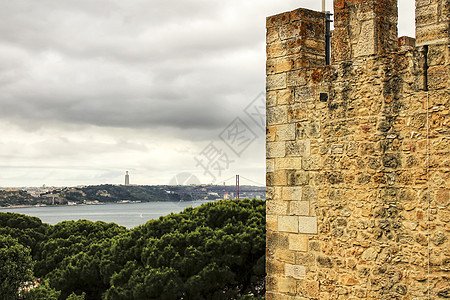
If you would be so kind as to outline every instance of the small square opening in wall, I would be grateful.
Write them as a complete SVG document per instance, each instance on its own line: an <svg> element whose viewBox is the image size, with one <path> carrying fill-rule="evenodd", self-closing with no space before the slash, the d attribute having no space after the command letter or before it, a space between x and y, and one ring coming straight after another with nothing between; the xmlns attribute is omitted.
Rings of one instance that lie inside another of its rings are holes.
<svg viewBox="0 0 450 300"><path fill-rule="evenodd" d="M328 98L328 93L320 93L320 101L323 102L327 102Z"/></svg>

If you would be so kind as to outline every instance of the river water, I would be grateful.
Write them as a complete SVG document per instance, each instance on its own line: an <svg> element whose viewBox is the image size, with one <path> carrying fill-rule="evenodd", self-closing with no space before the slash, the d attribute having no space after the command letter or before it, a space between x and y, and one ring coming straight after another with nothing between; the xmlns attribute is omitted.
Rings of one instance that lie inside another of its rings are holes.
<svg viewBox="0 0 450 300"><path fill-rule="evenodd" d="M130 228L143 224L152 219L156 219L162 216L183 211L186 207L196 207L211 201L201 200L196 201L182 202L158 202L136 203L116 203L96 205L57 206L32 207L20 208L14 208L0 209L0 212L11 212L23 214L40 218L44 222L53 225L66 220L75 220L84 219L94 221L112 222Z"/></svg>

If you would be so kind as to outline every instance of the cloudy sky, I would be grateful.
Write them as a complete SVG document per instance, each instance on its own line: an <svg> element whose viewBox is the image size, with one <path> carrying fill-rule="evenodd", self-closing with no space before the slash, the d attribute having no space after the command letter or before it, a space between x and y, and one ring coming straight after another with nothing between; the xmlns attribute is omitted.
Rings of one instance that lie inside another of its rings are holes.
<svg viewBox="0 0 450 300"><path fill-rule="evenodd" d="M43 185L68 186L83 184L122 183L126 170L130 172L132 184L167 184L175 179L180 183L187 181L179 173L187 172L194 175L203 183L211 182L232 184L234 174L241 174L241 184L265 184L264 135L257 113L265 83L265 17L300 7L321 10L321 0L229 0L225 1L209 0L0 0L0 186L39 186ZM399 34L414 36L414 0L401 0Z"/></svg>

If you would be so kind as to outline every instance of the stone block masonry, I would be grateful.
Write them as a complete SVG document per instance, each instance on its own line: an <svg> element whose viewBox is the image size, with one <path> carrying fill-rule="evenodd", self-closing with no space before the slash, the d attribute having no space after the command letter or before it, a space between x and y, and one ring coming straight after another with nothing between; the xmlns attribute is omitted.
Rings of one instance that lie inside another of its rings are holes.
<svg viewBox="0 0 450 300"><path fill-rule="evenodd" d="M267 18L267 136L267 258L266 299L444 299L450 297L450 215L449 208L450 186L450 57L449 44L450 0L416 0L416 39L397 36L397 2L393 0L334 0L335 28L332 40L332 63L325 66L325 14L301 8Z"/></svg>

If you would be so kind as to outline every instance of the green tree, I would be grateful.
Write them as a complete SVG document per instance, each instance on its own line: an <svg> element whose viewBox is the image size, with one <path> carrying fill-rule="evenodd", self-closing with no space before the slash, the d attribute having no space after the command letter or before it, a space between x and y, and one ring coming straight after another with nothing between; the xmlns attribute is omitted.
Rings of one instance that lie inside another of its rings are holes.
<svg viewBox="0 0 450 300"><path fill-rule="evenodd" d="M128 232L125 228L112 223L108 224L104 222L93 222L85 220L77 221L65 221L51 227L48 231L47 236L47 240L41 243L40 248L40 259L36 264L35 272L37 276L47 278L52 286L61 291L61 297L67 297L73 292L79 294L86 291L86 299L100 299L102 294L109 286L109 278L105 281L100 272L100 268L102 264L102 257L104 249L108 240L116 237L122 233Z"/></svg>
<svg viewBox="0 0 450 300"><path fill-rule="evenodd" d="M41 285L22 295L25 299L52 299L90 300L99 299L112 300L125 299L253 299L264 295L265 257L265 201L249 199L221 201L206 204L196 208L187 208L183 212L162 217L130 230L117 225L83 220L62 222L53 226L42 224L39 219L16 214L0 214L0 233L4 241L0 242L1 274L17 274L14 287L9 289L10 297L0 291L0 299L15 300L21 284L32 279L30 247L35 261L35 275L41 279ZM29 266L17 272L9 272L5 267L18 264ZM12 285L0 278L5 287Z"/></svg>
<svg viewBox="0 0 450 300"><path fill-rule="evenodd" d="M32 255L35 259L37 254L39 245L40 242L46 239L46 235L47 231L50 226L48 224L44 224L39 218L35 217L26 216L21 214L13 213L0 213L0 235L9 235L14 238L18 240L19 243L30 248Z"/></svg>
<svg viewBox="0 0 450 300"><path fill-rule="evenodd" d="M264 295L265 233L265 201L248 199L209 203L195 209L189 208L178 214L174 214L152 221L133 230L113 242L109 252L104 253L106 260L115 272L106 276L111 278L111 288L105 293L105 299L144 299L148 297L162 299L217 299L234 299L242 295Z"/></svg>
<svg viewBox="0 0 450 300"><path fill-rule="evenodd" d="M9 300L19 299L19 290L25 282L32 280L32 260L29 248L22 245L15 239L9 236L0 235L0 293L2 299Z"/></svg>
<svg viewBox="0 0 450 300"><path fill-rule="evenodd" d="M78 295L74 293L70 294L66 299L67 300L84 300L85 298L85 293L83 293L80 295Z"/></svg>

